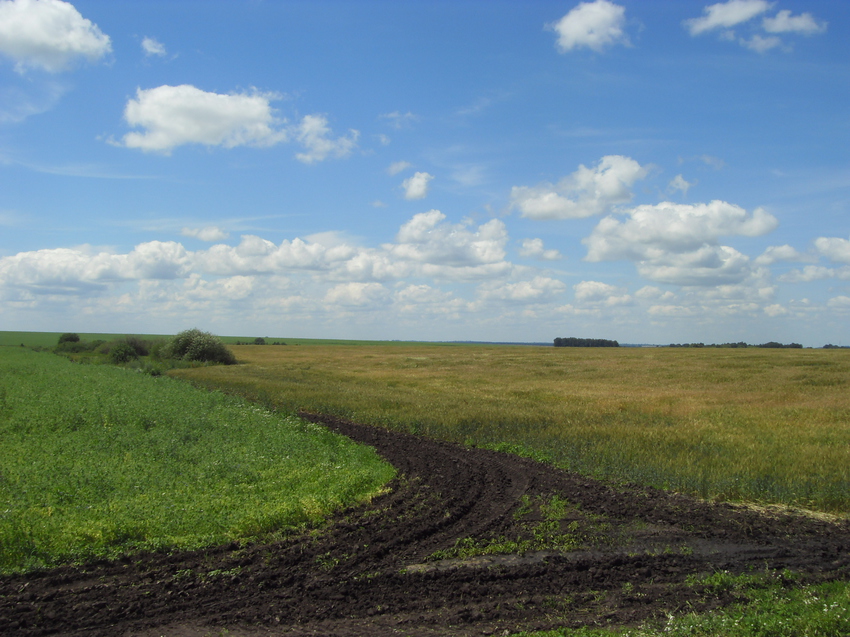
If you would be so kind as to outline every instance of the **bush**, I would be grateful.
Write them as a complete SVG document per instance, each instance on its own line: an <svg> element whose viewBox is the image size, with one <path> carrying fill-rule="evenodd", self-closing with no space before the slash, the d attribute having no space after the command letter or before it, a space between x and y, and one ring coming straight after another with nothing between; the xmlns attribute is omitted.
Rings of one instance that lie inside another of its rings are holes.
<svg viewBox="0 0 850 637"><path fill-rule="evenodd" d="M233 354L218 337L195 328L181 332L177 335L159 351L160 357L179 359L190 361L222 363L223 364L235 364L236 360Z"/></svg>
<svg viewBox="0 0 850 637"><path fill-rule="evenodd" d="M130 343L123 341L118 343L110 350L109 355L112 362L120 364L129 362L138 358L138 355L135 348Z"/></svg>
<svg viewBox="0 0 850 637"><path fill-rule="evenodd" d="M75 333L64 333L59 337L58 344L61 345L64 343L75 343L80 341L80 336Z"/></svg>

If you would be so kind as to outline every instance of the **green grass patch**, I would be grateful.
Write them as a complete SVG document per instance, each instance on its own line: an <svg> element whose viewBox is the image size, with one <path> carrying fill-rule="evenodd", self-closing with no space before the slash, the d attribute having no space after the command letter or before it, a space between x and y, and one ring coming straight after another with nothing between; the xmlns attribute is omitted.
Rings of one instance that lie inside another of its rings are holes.
<svg viewBox="0 0 850 637"><path fill-rule="evenodd" d="M515 637L798 637L845 637L850 634L850 583L841 581L799 586L791 573L772 573L735 576L722 572L699 580L693 580L688 584L703 589L707 595L730 594L739 600L721 609L705 613L685 613L671 614L665 621L634 628L616 628L606 629L586 628L520 633Z"/></svg>
<svg viewBox="0 0 850 637"><path fill-rule="evenodd" d="M294 417L273 413L256 405L216 392L202 391L169 377L155 377L111 366L78 365L58 356L17 347L0 348L0 572L9 573L102 557L110 558L138 550L186 549L283 532L315 522L336 509L371 497L395 474L393 468L381 460L373 450Z"/></svg>

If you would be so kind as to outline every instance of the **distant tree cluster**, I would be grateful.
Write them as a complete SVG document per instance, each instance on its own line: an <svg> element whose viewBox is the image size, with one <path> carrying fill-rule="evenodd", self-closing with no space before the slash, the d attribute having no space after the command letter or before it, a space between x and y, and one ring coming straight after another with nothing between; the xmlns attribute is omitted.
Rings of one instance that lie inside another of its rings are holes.
<svg viewBox="0 0 850 637"><path fill-rule="evenodd" d="M668 347L677 348L702 348L706 347L713 348L746 348L750 347L761 348L802 348L802 345L797 343L784 344L772 341L766 343L755 345L750 345L744 342L716 344L693 343L687 344L675 344L671 343Z"/></svg>
<svg viewBox="0 0 850 637"><path fill-rule="evenodd" d="M250 341L236 341L235 345L265 345L269 344L265 337L258 337ZM286 343L281 341L274 341L271 345L286 345Z"/></svg>
<svg viewBox="0 0 850 637"><path fill-rule="evenodd" d="M554 338L554 347L619 347L618 341L614 340L569 337L567 338Z"/></svg>

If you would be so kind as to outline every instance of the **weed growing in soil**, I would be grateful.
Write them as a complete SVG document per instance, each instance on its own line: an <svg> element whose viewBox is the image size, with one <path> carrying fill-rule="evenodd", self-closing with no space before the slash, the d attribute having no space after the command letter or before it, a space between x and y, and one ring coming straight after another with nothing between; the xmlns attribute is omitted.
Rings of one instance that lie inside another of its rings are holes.
<svg viewBox="0 0 850 637"><path fill-rule="evenodd" d="M588 538L584 533L578 520L567 520L569 503L555 494L546 498L539 496L534 498L524 495L521 499L521 505L514 514L514 519L520 522L519 531L515 537L508 538L504 536L478 539L470 537L459 539L453 547L433 553L427 560L434 561L449 559L466 559L477 556L490 555L522 554L534 551L555 551L564 552L589 547ZM577 512L570 507L569 512L574 516Z"/></svg>
<svg viewBox="0 0 850 637"><path fill-rule="evenodd" d="M719 610L706 613L690 613L671 615L664 622L635 628L595 629L588 628L522 633L515 637L774 637L842 637L850 634L850 583L838 581L800 586L795 575L789 572L734 575L727 572L719 572L703 578L692 578L688 585L705 591L706 595L731 594L737 601Z"/></svg>
<svg viewBox="0 0 850 637"><path fill-rule="evenodd" d="M331 512L374 495L394 474L392 467L380 460L374 451L298 418L281 415L223 394L203 391L166 377L153 377L110 366L77 365L61 357L20 348L0 347L0 572L15 572L101 557L111 557L141 549L191 548L272 534L314 522Z"/></svg>

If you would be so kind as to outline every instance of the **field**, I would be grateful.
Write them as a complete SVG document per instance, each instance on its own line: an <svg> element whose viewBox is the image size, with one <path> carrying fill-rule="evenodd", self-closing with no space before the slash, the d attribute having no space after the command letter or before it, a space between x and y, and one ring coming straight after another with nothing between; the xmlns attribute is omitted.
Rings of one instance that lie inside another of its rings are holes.
<svg viewBox="0 0 850 637"><path fill-rule="evenodd" d="M393 474L392 468L378 459L373 451L290 416L276 415L238 399L196 389L167 377L157 378L109 366L76 365L60 357L18 348L0 348L0 574L145 550L189 549L301 528L342 507L357 503L375 493Z"/></svg>
<svg viewBox="0 0 850 637"><path fill-rule="evenodd" d="M358 421L471 445L523 452L566 469L602 478L645 484L715 499L782 504L841 514L850 514L850 352L842 350L692 349L658 348L564 348L509 346L374 345L348 346L305 345L281 347L245 346L233 348L242 365L232 368L213 367L174 372L178 376L206 386L227 390L289 410L337 415Z"/></svg>
<svg viewBox="0 0 850 637"><path fill-rule="evenodd" d="M80 365L15 347L3 352L12 363L0 375L6 424L0 462L7 501L0 522L28 516L30 529L45 525L44 553L24 566L75 561L75 565L0 577L0 624L22 636L48 635L209 637L275 635L534 635L538 637L841 636L850 634L850 530L847 468L850 361L842 351L798 350L559 349L543 347L308 342L283 339L287 346L233 346L241 365L174 370L169 373L218 392L198 392L185 383L105 366ZM139 525L195 527L187 512L214 509L223 512L247 502L247 523L229 523L223 536L199 535L179 551L174 532L158 534ZM306 448L319 452L300 464L304 474L260 487L250 463L274 462L302 457ZM354 472L341 464L365 447L347 447L332 431L376 450L398 473L374 463L338 495L330 494ZM165 479L146 491L160 493L165 512L156 513L133 491L147 473L122 477L156 462ZM64 554L49 541L89 528L105 529ZM69 517L68 533L48 526L74 509L95 514L88 521ZM277 517L285 498L303 486L287 516ZM78 476L83 466L94 466L89 493ZM201 485L200 477L217 471L234 478ZM20 410L36 404L49 405L48 417ZM299 440L268 437L279 429L303 435ZM215 432L206 443L191 438L206 430ZM131 487L121 495L104 480ZM51 425L24 432L30 421ZM199 479L191 498L183 491ZM74 380L58 382L67 368Z"/></svg>

